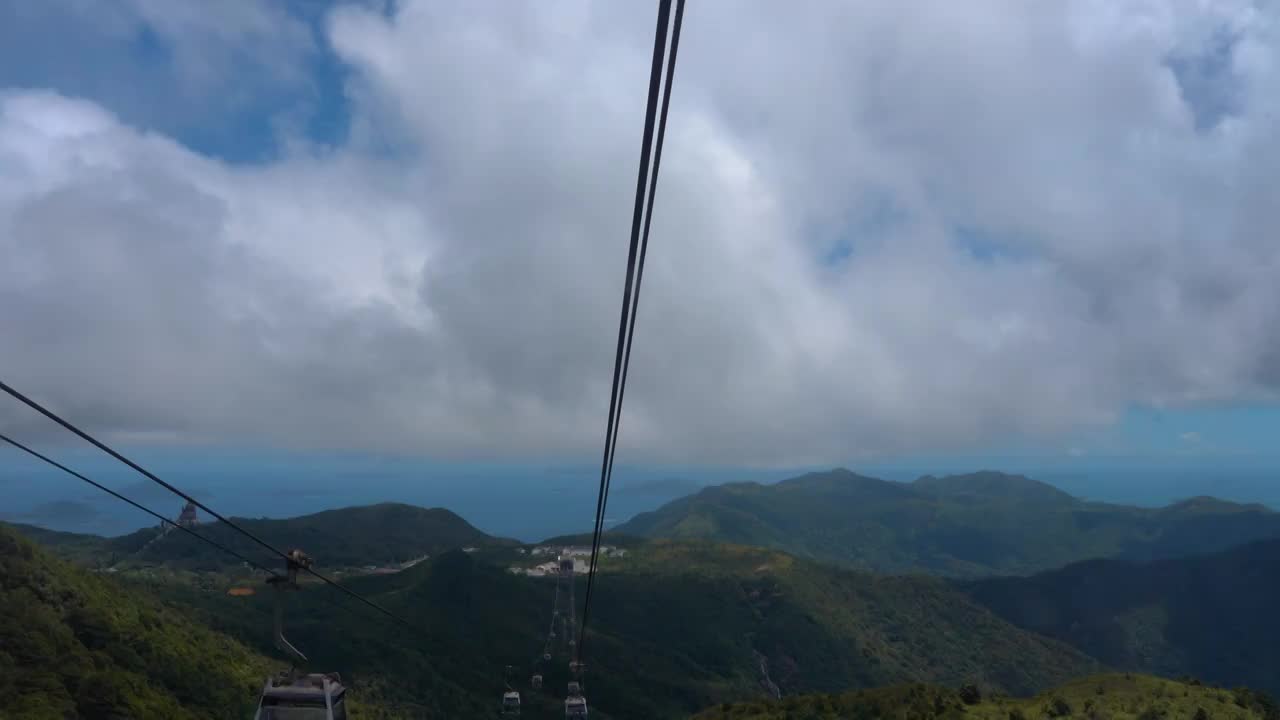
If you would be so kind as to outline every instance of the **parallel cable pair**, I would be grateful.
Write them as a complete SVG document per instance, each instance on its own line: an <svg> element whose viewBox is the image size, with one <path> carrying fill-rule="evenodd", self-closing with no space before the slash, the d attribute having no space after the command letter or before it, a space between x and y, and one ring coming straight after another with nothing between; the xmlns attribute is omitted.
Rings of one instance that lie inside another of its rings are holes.
<svg viewBox="0 0 1280 720"><path fill-rule="evenodd" d="M604 527L604 520L612 474L623 400L634 333L635 323L666 126L685 1L677 0L674 25L671 29L669 51L667 37L671 19L671 0L660 0L638 177L628 255L606 434L581 629L577 646L577 667L582 669L587 628ZM659 88L662 88L660 113L658 107ZM654 143L655 118L658 127ZM662 78L665 65L665 84Z"/></svg>
<svg viewBox="0 0 1280 720"><path fill-rule="evenodd" d="M649 236L685 2L677 0L673 27L671 23L671 0L659 0L659 8L629 247L606 432L585 597L575 662L581 669L599 559L619 428ZM0 389L140 474L185 500L282 559L289 560L289 555L123 455L0 380ZM4 435L0 439L29 454L243 561L276 577L277 573L223 545L167 518ZM309 567L303 567L306 572L363 604L417 632L423 632L414 624Z"/></svg>
<svg viewBox="0 0 1280 720"><path fill-rule="evenodd" d="M134 470L200 509L287 562L290 556L188 494L175 487L4 382L0 380L0 389ZM155 517L220 550L276 577L280 575L234 550L185 526L174 523L162 515L5 435L0 434L0 439L36 458L101 490L122 501ZM379 604L348 588L308 566L303 566L303 570L325 583L383 615L419 633L427 634L413 623L388 610Z"/></svg>

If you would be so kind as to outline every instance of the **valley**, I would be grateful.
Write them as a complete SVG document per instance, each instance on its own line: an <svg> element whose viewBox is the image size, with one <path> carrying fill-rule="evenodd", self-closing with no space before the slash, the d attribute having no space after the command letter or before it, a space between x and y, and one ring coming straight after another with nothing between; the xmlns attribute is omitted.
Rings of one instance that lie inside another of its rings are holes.
<svg viewBox="0 0 1280 720"><path fill-rule="evenodd" d="M1280 539L1157 560L1131 558L1172 553L1196 527L1239 520L1230 537L1251 537L1269 527L1270 511L1204 499L1160 510L1088 506L1025 478L998 475L930 480L889 488L838 472L781 484L793 504L772 502L767 518L778 525L791 509L827 505L823 521L870 512L850 507L879 495L882 514L872 525L849 522L849 537L874 535L883 524L894 529L874 548L883 564L905 563L911 574L870 572L756 544L684 532L607 535L586 646L592 716L603 718L857 717L892 700L907 709L924 697L943 715L1005 718L1019 708L1033 718L1046 692L1101 673L1121 671L1278 691L1280 628L1269 618ZM557 581L546 561L567 548L589 544L589 536L563 536L532 544L488 536L448 510L382 503L283 520L240 520L283 547L301 546L344 585L414 623L410 631L309 580L289 600L286 635L321 669L340 672L364 718L488 717L510 666L530 717L555 717L568 679L566 637L556 638L552 661L540 663ZM34 565L6 566L6 588L58 623L38 577L57 577L107 598L97 611L135 601L169 618L163 626L192 629L195 645L215 644L236 659L215 655L236 673L218 684L240 700L191 702L192 688L164 686L158 698L135 692L131 673L146 673L148 658L130 659L100 694L143 718L168 701L190 704L191 717L210 717L251 703L265 673L282 665L269 635L272 598L260 575L183 534L146 530L111 539L12 525L5 537ZM993 554L961 573L921 573L923 539L944 523L963 548L969 535L1007 533L1048 548L1068 525L1042 522L1039 537L1028 520L993 528L979 522L998 504L1030 514L1073 513L1073 528L1089 522L1079 512L1098 512L1107 541L1063 548L1062 557L1104 546L1114 555L1027 576L977 577L977 566L998 565ZM10 661L17 677L42 685L65 675L44 656L28 652ZM108 640L80 640L91 655L133 645L136 636L126 633ZM54 697L64 707L80 707L87 685L75 678ZM1150 700L1173 687L1144 680L1122 692ZM256 557L217 522L196 529ZM1234 703L1214 717L1263 717ZM982 693L982 704L955 703L963 686ZM25 629L10 623L0 640L15 643ZM546 690L528 688L534 669L546 675ZM1095 703L1109 717L1127 717L1127 710ZM676 503L700 507L707 490ZM641 515L623 529L643 528L654 519ZM719 493L769 493L730 486ZM578 577L577 601L582 604L586 579ZM919 524L931 501L930 523Z"/></svg>

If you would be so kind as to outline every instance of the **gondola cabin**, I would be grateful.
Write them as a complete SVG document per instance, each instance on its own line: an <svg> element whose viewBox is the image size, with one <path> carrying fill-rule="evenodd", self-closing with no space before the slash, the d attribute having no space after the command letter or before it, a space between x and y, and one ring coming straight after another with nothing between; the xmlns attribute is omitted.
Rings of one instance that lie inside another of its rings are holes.
<svg viewBox="0 0 1280 720"><path fill-rule="evenodd" d="M254 720L347 720L345 697L346 690L336 673L321 674L317 673L291 678L286 674L268 679Z"/></svg>
<svg viewBox="0 0 1280 720"><path fill-rule="evenodd" d="M565 716L566 720L576 720L588 717L587 704L585 698L581 696L570 697L565 700Z"/></svg>
<svg viewBox="0 0 1280 720"><path fill-rule="evenodd" d="M521 710L521 699L518 691L508 691L504 693L502 701L502 717L519 717Z"/></svg>

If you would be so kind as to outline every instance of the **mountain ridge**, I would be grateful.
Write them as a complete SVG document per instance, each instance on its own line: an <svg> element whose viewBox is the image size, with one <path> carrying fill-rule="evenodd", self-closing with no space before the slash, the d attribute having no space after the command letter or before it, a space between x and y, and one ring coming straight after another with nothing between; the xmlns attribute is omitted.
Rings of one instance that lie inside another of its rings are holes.
<svg viewBox="0 0 1280 720"><path fill-rule="evenodd" d="M921 476L911 483L912 487L924 489L930 492L951 496L991 494L997 492L1007 492L1016 493L1024 499L1052 502L1071 502L1077 498L1050 484L1019 474L1008 474L990 470L981 470L976 472L957 475L937 476L929 475Z"/></svg>
<svg viewBox="0 0 1280 720"><path fill-rule="evenodd" d="M234 523L281 550L301 548L325 567L398 564L454 548L469 546L514 545L517 541L485 534L456 513L444 508L425 508L402 503L388 502L331 509L289 518L230 518ZM123 563L162 564L190 570L213 570L240 565L234 558L188 534L158 527L145 528L123 535L111 537L56 531L10 523L19 532L50 547L58 556L108 567ZM273 562L256 543L219 521L203 522L193 528L198 533L248 557Z"/></svg>
<svg viewBox="0 0 1280 720"><path fill-rule="evenodd" d="M767 682L792 695L919 681L1018 693L1035 692L1107 666L1168 674L1191 674L1269 689L1280 659L1254 646L1258 637L1280 648L1280 630L1266 624L1267 599L1280 594L1273 585L1257 584L1280 570L1250 557L1280 558L1280 540L1261 542L1219 555L1246 555L1215 570L1144 575L1144 563L1095 559L1036 577L960 582L921 576L889 577L830 566L775 550L707 541L658 539L626 541L627 554L602 558L589 642L594 649L590 694L600 717L684 717L700 708L763 696ZM545 632L555 582L509 571L514 564L538 562L522 547L498 542L464 552L454 546L395 574L348 575L343 583L428 631L423 639L375 619L314 602L327 590L309 582L291 601L289 637L316 662L349 678L392 716L472 717L489 703L494 669L512 665L526 673ZM231 578L217 570L165 574L146 567L108 577L164 599L261 653L271 653L268 628L269 592L230 597L225 590L257 581ZM1178 606L1163 599L1183 597L1197 574L1220 584L1200 587L1203 595L1218 587L1240 602ZM408 518L450 516L379 504L355 513L375 520L403 512ZM1215 567L1218 555L1158 562L1156 569L1196 562ZM531 708L554 709L550 694L527 695ZM1089 595L1089 590L1136 600L1112 606ZM1200 623L1211 634L1188 642L1186 622ZM1188 661L1195 652L1221 668L1215 675ZM550 686L563 688L563 667L548 669ZM812 478L792 486L802 492L831 479ZM1219 617L1241 621L1225 633L1213 623ZM323 522L352 517L341 509L321 516ZM1231 662L1232 652L1253 664ZM1215 651L1214 638L1231 641Z"/></svg>
<svg viewBox="0 0 1280 720"><path fill-rule="evenodd" d="M809 473L774 484L734 483L709 487L632 518L611 531L626 535L713 540L775 548L798 555L854 568L889 573L920 572L958 577L1035 573L1091 557L1157 558L1208 552L1280 534L1280 514L1257 504L1245 505L1211 498L1192 498L1157 509L1085 501L1032 478L989 471L940 477L924 476L910 483L893 482L838 469L827 472Z"/></svg>

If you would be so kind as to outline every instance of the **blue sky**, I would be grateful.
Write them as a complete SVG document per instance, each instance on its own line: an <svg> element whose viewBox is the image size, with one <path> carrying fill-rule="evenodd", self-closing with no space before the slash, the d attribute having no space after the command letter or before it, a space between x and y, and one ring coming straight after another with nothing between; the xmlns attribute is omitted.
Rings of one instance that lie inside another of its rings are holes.
<svg viewBox="0 0 1280 720"><path fill-rule="evenodd" d="M992 467L1062 479L1132 475L1148 498L1171 498L1229 472L1253 477L1279 471L1280 287L1267 181L1277 173L1275 8L1238 0L1207 7L1064 7L1047 16L824 7L781 18L767 5L708 4L691 13L674 104L621 451L636 481L674 478L667 489L738 477L768 480L802 469L842 465L894 476ZM139 0L103 5L57 0L0 7L0 250L14 261L0 276L6 379L200 487L235 480L220 498L245 513L270 499L247 491L260 475L282 489L306 475L386 474L377 491L429 504L416 478L433 477L440 499L485 508L449 483L538 494L549 467L590 467L602 429L645 69L647 8L440 6L418 2L161 3ZM72 449L41 423L5 406L0 428L63 453ZM331 491L290 505L293 511L370 498ZM54 502L63 490L30 492L27 507ZM1181 477L1158 490L1150 473ZM15 478L34 471L6 456Z"/></svg>
<svg viewBox="0 0 1280 720"><path fill-rule="evenodd" d="M89 10L87 5L68 2L13 5L0 9L0 81L8 88L51 88L68 95L90 99L114 111L127 123L165 133L201 153L239 163L261 163L280 156L283 134L298 134L320 145L340 144L348 133L349 111L343 87L345 69L324 38L324 20L334 3L303 0L280 3L239 3L243 6L280 9L297 25L296 32L283 40L294 47L285 54L292 69L286 77L264 71L262 57L250 47L228 46L212 58L191 56L193 30L181 31L157 4L122 2L113 10ZM207 79L205 87L191 81L186 64L211 63L218 74ZM70 48L55 41L60 37L74 37L78 41ZM262 42L253 34L271 32L268 26L248 35L248 42ZM209 23L217 23L216 13L209 13Z"/></svg>

